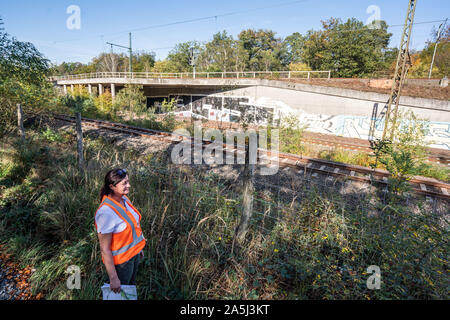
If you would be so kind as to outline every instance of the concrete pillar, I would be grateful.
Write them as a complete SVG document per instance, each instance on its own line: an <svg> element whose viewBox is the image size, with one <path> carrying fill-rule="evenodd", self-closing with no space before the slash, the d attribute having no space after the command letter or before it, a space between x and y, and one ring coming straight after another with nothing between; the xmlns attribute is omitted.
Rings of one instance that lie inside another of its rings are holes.
<svg viewBox="0 0 450 320"><path fill-rule="evenodd" d="M90 84L88 84L88 91L91 96L92 94L92 85Z"/></svg>
<svg viewBox="0 0 450 320"><path fill-rule="evenodd" d="M98 84L98 90L99 88L98 92L100 96L101 95L103 94L103 85L102 84Z"/></svg>
<svg viewBox="0 0 450 320"><path fill-rule="evenodd" d="M74 90L74 86L75 85L71 84L71 91L73 94Z"/></svg>
<svg viewBox="0 0 450 320"><path fill-rule="evenodd" d="M63 85L63 91L66 96L67 94L67 85Z"/></svg>
<svg viewBox="0 0 450 320"><path fill-rule="evenodd" d="M111 83L111 93L112 99L114 102L116 92L115 88L115 84Z"/></svg>

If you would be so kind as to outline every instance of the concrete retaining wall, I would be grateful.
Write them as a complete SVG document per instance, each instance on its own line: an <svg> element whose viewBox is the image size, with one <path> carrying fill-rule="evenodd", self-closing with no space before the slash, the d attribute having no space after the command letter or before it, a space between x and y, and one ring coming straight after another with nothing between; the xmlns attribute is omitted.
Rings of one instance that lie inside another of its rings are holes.
<svg viewBox="0 0 450 320"><path fill-rule="evenodd" d="M340 115L367 116L371 116L375 105L380 111L384 106L390 97L386 94L383 94L336 88L332 87L323 87L300 84L294 84L283 82L272 81L266 85L260 85L253 87L236 89L224 92L226 95L248 96L257 101L261 99L268 99L281 102L290 106L291 108L313 114ZM433 121L450 122L450 105L449 101L408 97L403 96L400 100L400 109L411 109L417 116Z"/></svg>

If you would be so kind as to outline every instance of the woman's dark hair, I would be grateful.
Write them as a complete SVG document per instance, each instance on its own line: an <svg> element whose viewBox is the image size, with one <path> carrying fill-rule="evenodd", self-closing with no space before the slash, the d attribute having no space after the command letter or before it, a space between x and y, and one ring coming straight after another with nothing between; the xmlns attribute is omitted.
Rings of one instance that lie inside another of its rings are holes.
<svg viewBox="0 0 450 320"><path fill-rule="evenodd" d="M106 175L104 180L104 184L100 192L100 201L103 201L102 200L105 195L107 196L113 194L113 190L110 187L110 185L116 186L119 183L127 176L127 171L124 169L113 169L115 170L110 170Z"/></svg>

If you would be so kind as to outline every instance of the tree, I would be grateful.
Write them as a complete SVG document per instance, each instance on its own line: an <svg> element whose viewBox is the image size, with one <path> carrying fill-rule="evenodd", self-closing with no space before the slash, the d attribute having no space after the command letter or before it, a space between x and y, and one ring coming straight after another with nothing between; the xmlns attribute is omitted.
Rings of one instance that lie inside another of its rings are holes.
<svg viewBox="0 0 450 320"><path fill-rule="evenodd" d="M123 54L121 55L113 53L103 53L98 56L99 57L93 58L92 62L95 66L96 71L105 72L118 72L122 70L124 62L124 58Z"/></svg>
<svg viewBox="0 0 450 320"><path fill-rule="evenodd" d="M428 77L433 55L435 48L437 44L435 60L433 67L432 74L435 77L443 77L449 74L450 68L450 25L444 30L443 30L439 40L437 39L438 33L436 29L432 32L432 36L423 50L412 55L412 66L410 69L408 76L411 78L426 78Z"/></svg>
<svg viewBox="0 0 450 320"><path fill-rule="evenodd" d="M179 70L178 69L177 67L173 61L165 60L158 60L160 61L156 61L151 71L153 72L160 73L175 73Z"/></svg>
<svg viewBox="0 0 450 320"><path fill-rule="evenodd" d="M198 50L202 49L199 43L195 41L188 41L190 42L181 43L177 44L175 48L168 54L167 60L173 64L175 72L192 72L193 68L190 63L191 59L191 48L194 48Z"/></svg>
<svg viewBox="0 0 450 320"><path fill-rule="evenodd" d="M123 53L115 53L111 52L107 53L104 52L93 58L87 65L79 62L64 62L59 65L53 65L51 69L51 74L57 76L71 74L91 73L100 72L127 72L129 67L129 57ZM150 72L154 65L155 61L155 54L143 51L141 52L135 52L132 59L133 69L136 72Z"/></svg>
<svg viewBox="0 0 450 320"><path fill-rule="evenodd" d="M16 116L16 108L18 103L28 108L36 110L49 102L54 93L52 85L48 82L47 77L49 73L49 62L31 43L19 41L5 32L3 27L3 23L0 17L0 112L2 116L0 119L0 133L4 132L6 128L13 124Z"/></svg>
<svg viewBox="0 0 450 320"><path fill-rule="evenodd" d="M112 96L110 90L107 89L100 95L94 98L94 104L97 109L104 113L110 114L114 118L116 114L116 104L113 103Z"/></svg>
<svg viewBox="0 0 450 320"><path fill-rule="evenodd" d="M222 31L224 32L219 32L214 35L212 40L205 45L205 49L203 52L202 58L200 60L202 65L205 70L210 70L222 72L228 72L232 70L234 65L234 47L233 49L234 40L232 36L228 35L226 31Z"/></svg>
<svg viewBox="0 0 450 320"><path fill-rule="evenodd" d="M408 72L408 78L424 78L428 77L432 57L428 49L422 50L424 51L414 53L411 55L411 59L412 65ZM439 71L436 65L434 65L433 70L433 74L437 74Z"/></svg>
<svg viewBox="0 0 450 320"><path fill-rule="evenodd" d="M291 35L285 38L283 45L285 46L287 53L287 59L289 64L302 62L302 57L305 44L305 40L306 40L304 36L297 32L296 32Z"/></svg>
<svg viewBox="0 0 450 320"><path fill-rule="evenodd" d="M83 64L79 62L62 62L61 64L57 65L52 65L50 71L51 75L56 76L67 75L76 74L78 69L82 66L84 65Z"/></svg>
<svg viewBox="0 0 450 320"><path fill-rule="evenodd" d="M289 66L289 70L292 71L311 71L311 69L307 64L300 62L296 63L291 63Z"/></svg>
<svg viewBox="0 0 450 320"><path fill-rule="evenodd" d="M237 41L235 42L234 43L234 48L235 56L234 58L235 62L234 67L235 65L235 71L238 72L242 72L246 70L247 62L249 59L249 54L245 48L244 47L244 43L241 41Z"/></svg>
<svg viewBox="0 0 450 320"><path fill-rule="evenodd" d="M307 63L313 70L332 70L333 76L342 77L361 77L369 75L384 68L385 67L384 54L387 50L391 34L387 32L387 24L381 20L379 29L370 29L361 22L353 18L344 23L339 19L330 18L328 21L322 21L323 30L318 31L310 30L307 35L303 55L303 61Z"/></svg>
<svg viewBox="0 0 450 320"><path fill-rule="evenodd" d="M450 73L450 26L447 26L443 32L437 45L435 61L435 64L437 67L441 76L448 76ZM437 31L435 31L434 37L434 41L436 41L437 35ZM430 44L427 45L430 47Z"/></svg>
<svg viewBox="0 0 450 320"><path fill-rule="evenodd" d="M246 70L256 71L265 70L267 71L272 70L279 70L288 65L287 59L285 57L286 51L282 44L281 39L275 37L276 33L270 30L264 30L260 29L257 31L252 29L248 29L241 32L238 36L243 48L247 52Z"/></svg>
<svg viewBox="0 0 450 320"><path fill-rule="evenodd" d="M133 70L135 72L151 72L151 71L155 64L155 54L152 52L148 52L142 51L144 52L140 52L134 53L132 58Z"/></svg>
<svg viewBox="0 0 450 320"><path fill-rule="evenodd" d="M131 121L133 113L139 114L146 110L146 97L144 96L143 85L125 84L125 88L119 91L115 98L115 104L119 107L125 106L129 106L129 116Z"/></svg>

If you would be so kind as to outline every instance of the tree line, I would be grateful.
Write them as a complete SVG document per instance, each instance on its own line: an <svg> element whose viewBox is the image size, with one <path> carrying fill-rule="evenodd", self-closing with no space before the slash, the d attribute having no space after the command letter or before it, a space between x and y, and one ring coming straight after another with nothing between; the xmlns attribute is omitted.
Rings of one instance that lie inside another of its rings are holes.
<svg viewBox="0 0 450 320"><path fill-rule="evenodd" d="M197 52L196 70L200 72L284 71L331 70L334 77L354 77L369 76L374 72L388 69L396 55L396 50L388 47L392 34L387 32L387 24L382 20L380 29L371 29L362 22L353 18L343 22L339 19L332 18L322 22L322 29L309 31L305 34L295 32L285 38L278 37L275 31L262 29L257 30L251 29L244 30L239 33L236 39L225 30L214 34L211 40L206 43L201 43L197 41L189 41L177 44L169 53L166 59L156 61L154 52L138 52L133 55L133 72L193 72L193 66L191 62L192 48ZM52 68L53 75L73 74L105 71L103 72L129 71L127 54L107 53L102 53L87 64L65 62Z"/></svg>
<svg viewBox="0 0 450 320"><path fill-rule="evenodd" d="M345 22L340 19L332 18L323 21L321 30L310 30L303 34L296 32L284 38L278 37L275 31L263 29L247 29L240 32L236 39L225 31L218 32L207 42L189 41L177 44L164 60L156 60L153 52L142 51L134 53L132 61L134 72L162 72L166 73L193 72L192 50L196 51L196 72L286 71L306 71L311 70L326 71L331 70L333 77L375 77L392 75L399 49L389 47L392 34L388 32L388 26L385 21L378 21L379 28L373 28L354 18L349 19ZM87 64L77 63L64 63L52 67L52 74L57 75L97 72L129 72L129 58L126 54L102 53ZM436 31L422 52L413 52L411 77L425 76L426 64L430 65L432 53L436 39ZM445 76L449 69L448 49L449 37L447 32L440 40L442 49L438 51L434 72L434 76Z"/></svg>

